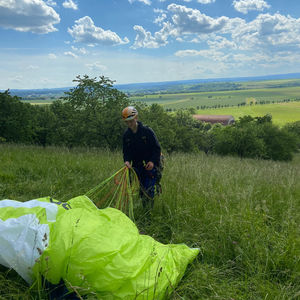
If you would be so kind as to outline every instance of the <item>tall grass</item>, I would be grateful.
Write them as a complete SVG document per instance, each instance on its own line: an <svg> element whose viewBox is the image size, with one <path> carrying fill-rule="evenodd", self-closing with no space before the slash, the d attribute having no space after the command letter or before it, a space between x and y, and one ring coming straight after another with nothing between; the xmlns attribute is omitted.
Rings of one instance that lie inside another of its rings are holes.
<svg viewBox="0 0 300 300"><path fill-rule="evenodd" d="M299 236L300 224L300 157L289 163L223 157L201 154L166 154L162 183L163 193L156 199L150 226L143 227L140 217L136 215L137 226L162 243L184 243L191 247L199 247L201 251L198 257L188 268L186 274L169 299L281 299L300 299L300 240ZM2 145L0 149L0 199L11 199L23 201L51 195L54 199L65 201L75 196L83 194L120 169L123 165L121 152L92 149L41 148L24 146ZM11 270L1 267L0 272L0 299L46 299L46 295L41 295L27 287L25 282Z"/></svg>

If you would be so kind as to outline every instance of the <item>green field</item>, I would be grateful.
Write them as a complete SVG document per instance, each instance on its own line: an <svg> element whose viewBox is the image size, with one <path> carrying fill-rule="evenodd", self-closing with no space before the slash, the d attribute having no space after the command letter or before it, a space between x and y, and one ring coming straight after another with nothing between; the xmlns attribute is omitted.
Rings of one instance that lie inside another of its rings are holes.
<svg viewBox="0 0 300 300"><path fill-rule="evenodd" d="M283 125L288 122L292 122L300 120L300 102L278 103L276 101L282 101L286 99L294 100L300 98L300 87L293 87L291 88L275 88L231 91L181 94L150 95L142 97L131 97L132 100L144 102L148 104L157 103L168 109L185 109L191 107L197 108L202 106L227 105L231 106L226 108L197 110L197 114L220 115L233 115L237 119L245 115L250 115L254 117L259 116L263 116L269 112L273 117L273 122L279 125ZM252 102L269 101L271 104L264 105L248 105L240 107L236 106L240 103L244 102L249 103L250 98ZM272 100L276 103L272 105ZM208 96L212 96L212 98L208 98Z"/></svg>
<svg viewBox="0 0 300 300"><path fill-rule="evenodd" d="M163 194L156 200L150 225L143 227L138 211L136 211L136 226L156 240L165 244L173 244L184 243L191 247L200 247L200 254L188 268L184 276L168 299L227 300L284 300L299 299L300 279L300 209L299 205L300 193L300 156L290 163L223 157L201 154L166 154L162 182ZM119 170L123 165L121 152L113 152L96 149L72 149L49 147L45 149L33 146L15 146L5 144L1 146L0 165L0 199L11 199L23 201L48 196L61 201L83 194ZM25 281L13 270L0 266L0 299L29 300L47 300L48 296L46 291L28 287Z"/></svg>
<svg viewBox="0 0 300 300"><path fill-rule="evenodd" d="M300 102L292 102L290 103L273 104L263 105L258 105L238 107L234 107L217 109L212 109L198 110L197 113L207 115L232 115L236 120L240 117L247 115L251 115L252 117L261 116L261 117L269 113L272 115L273 123L282 126L287 123L291 122L300 121Z"/></svg>
<svg viewBox="0 0 300 300"><path fill-rule="evenodd" d="M262 101L268 101L272 102L283 101L284 99L288 99L292 100L300 98L300 87L291 87L287 88L278 88L256 89L225 91L214 92L192 93L172 94L150 95L142 97L132 97L131 99L135 101L141 101L148 104L157 103L161 105L165 108L178 109L191 107L204 106L225 105L235 106L240 103L246 102L247 98L255 98L257 102ZM208 98L210 96L213 98Z"/></svg>

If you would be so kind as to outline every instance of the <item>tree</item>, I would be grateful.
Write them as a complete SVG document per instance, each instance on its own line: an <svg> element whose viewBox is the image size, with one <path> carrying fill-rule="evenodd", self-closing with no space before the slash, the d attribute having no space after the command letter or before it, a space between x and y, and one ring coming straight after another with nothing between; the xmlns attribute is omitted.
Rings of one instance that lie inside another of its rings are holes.
<svg viewBox="0 0 300 300"><path fill-rule="evenodd" d="M122 144L122 140L121 138L124 130L124 126L121 121L121 111L131 103L125 93L119 91L113 87L113 81L106 77L100 76L98 82L96 78L89 78L86 74L82 78L78 75L74 81L79 83L76 87L65 93L64 100L71 109L70 122L69 127L71 124L73 131L73 137L72 141L81 146L88 145L86 146L106 147L113 149L120 148Z"/></svg>
<svg viewBox="0 0 300 300"><path fill-rule="evenodd" d="M259 138L263 139L266 146L266 152L263 158L268 159L282 161L287 161L292 160L293 154L295 152L298 150L298 139L296 135L284 129L281 129L277 126L271 123L266 122L268 123L258 124L259 129L258 136Z"/></svg>
<svg viewBox="0 0 300 300"><path fill-rule="evenodd" d="M228 126L221 130L216 131L216 139L214 147L215 153L223 155L237 155L243 158L248 157L252 158L255 157L283 161L291 160L293 152L297 151L298 138L293 134L284 129L281 129L272 123L272 116L268 114L263 117L257 117L253 118L250 116L241 117L234 126Z"/></svg>
<svg viewBox="0 0 300 300"><path fill-rule="evenodd" d="M300 150L300 121L295 121L297 122L293 122L285 124L282 129L294 134L295 135L297 136L298 142L298 147Z"/></svg>
<svg viewBox="0 0 300 300"><path fill-rule="evenodd" d="M17 96L12 97L9 92L9 89L3 93L0 93L0 137L4 138L8 142L14 142L33 143L35 140L35 123L34 114L32 114L33 109L30 104L21 102Z"/></svg>
<svg viewBox="0 0 300 300"><path fill-rule="evenodd" d="M36 122L36 139L38 143L45 147L52 144L52 139L54 132L55 121L53 111L52 111L50 106L46 105L42 106L35 105L37 106L33 106Z"/></svg>
<svg viewBox="0 0 300 300"><path fill-rule="evenodd" d="M65 92L66 96L65 95L64 100L69 102L74 109L84 109L89 108L94 109L101 104L105 104L105 102L108 98L112 96L112 89L114 81L110 80L108 77L102 76L98 77L101 79L97 82L97 77L91 78L90 79L88 75L84 75L82 79L79 74L72 82L79 82L75 88L71 88L69 92Z"/></svg>
<svg viewBox="0 0 300 300"><path fill-rule="evenodd" d="M227 155L238 156L242 159L243 158L262 158L266 152L266 148L263 139L259 138L256 124L251 123L247 123L241 127L227 126L221 129L214 131L215 137L215 142L213 150L216 154L223 155Z"/></svg>

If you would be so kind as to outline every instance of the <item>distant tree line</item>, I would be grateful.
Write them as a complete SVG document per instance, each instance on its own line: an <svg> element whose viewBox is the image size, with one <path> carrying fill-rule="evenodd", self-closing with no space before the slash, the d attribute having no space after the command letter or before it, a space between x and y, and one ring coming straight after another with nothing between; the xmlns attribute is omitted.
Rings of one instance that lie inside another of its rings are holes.
<svg viewBox="0 0 300 300"><path fill-rule="evenodd" d="M294 153L298 151L300 144L300 121L286 124L282 129L272 123L272 115L254 118L247 116L239 119L234 125L225 127L219 124L202 123L191 116L195 113L195 107L184 110L180 109L171 114L155 103L150 106L140 102L133 102L123 93L113 87L113 81L106 77L90 78L86 75L76 77L77 86L69 90L62 99L56 100L48 105L32 105L23 102L16 96L11 96L8 90L0 94L0 142L31 144L39 145L44 147L52 145L70 147L96 147L114 150L122 148L122 136L126 127L121 118L121 112L127 105L133 105L138 109L140 120L155 131L161 144L163 150L169 153L176 152L200 152L237 156L241 158L257 158L277 160L291 160Z"/></svg>

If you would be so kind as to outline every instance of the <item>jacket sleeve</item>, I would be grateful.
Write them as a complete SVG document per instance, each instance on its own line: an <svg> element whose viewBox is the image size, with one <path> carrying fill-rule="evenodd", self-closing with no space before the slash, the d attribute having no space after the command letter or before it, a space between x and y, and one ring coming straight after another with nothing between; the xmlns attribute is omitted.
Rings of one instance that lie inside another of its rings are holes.
<svg viewBox="0 0 300 300"><path fill-rule="evenodd" d="M126 134L126 130L125 133L123 135L123 156L124 162L127 161L132 162L133 158L132 155L130 148L130 144L128 140L129 140L127 135Z"/></svg>
<svg viewBox="0 0 300 300"><path fill-rule="evenodd" d="M158 165L160 158L161 152L161 148L157 138L154 132L151 128L148 127L149 131L150 146L152 153L150 159L155 165Z"/></svg>

